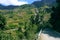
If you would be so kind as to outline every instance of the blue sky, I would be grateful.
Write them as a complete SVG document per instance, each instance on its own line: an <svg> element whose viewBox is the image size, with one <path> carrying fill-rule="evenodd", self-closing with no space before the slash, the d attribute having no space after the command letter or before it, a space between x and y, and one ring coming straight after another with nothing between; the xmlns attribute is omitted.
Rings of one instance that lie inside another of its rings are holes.
<svg viewBox="0 0 60 40"><path fill-rule="evenodd" d="M35 1L38 1L36 0L19 0L21 1L25 1L29 3L30 4Z"/></svg>
<svg viewBox="0 0 60 40"><path fill-rule="evenodd" d="M7 6L10 5L18 5L19 6L25 4L30 4L35 1L38 1L36 0L0 0L0 4Z"/></svg>

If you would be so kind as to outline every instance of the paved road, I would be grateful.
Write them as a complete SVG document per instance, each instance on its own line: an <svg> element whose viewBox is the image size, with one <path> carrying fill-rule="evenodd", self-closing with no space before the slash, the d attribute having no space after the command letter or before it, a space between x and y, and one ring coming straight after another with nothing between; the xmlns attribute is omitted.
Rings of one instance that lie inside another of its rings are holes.
<svg viewBox="0 0 60 40"><path fill-rule="evenodd" d="M57 32L51 29L47 29L49 28L45 29L44 29L40 36L39 38L38 36L38 40L60 40L60 33Z"/></svg>

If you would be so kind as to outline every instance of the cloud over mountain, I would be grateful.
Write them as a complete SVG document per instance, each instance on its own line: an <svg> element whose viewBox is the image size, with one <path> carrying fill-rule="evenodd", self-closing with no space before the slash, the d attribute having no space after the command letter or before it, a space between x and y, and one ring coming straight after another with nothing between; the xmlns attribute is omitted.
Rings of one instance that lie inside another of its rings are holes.
<svg viewBox="0 0 60 40"><path fill-rule="evenodd" d="M19 6L24 4L28 4L28 2L24 1L12 0L0 0L0 4L7 6L10 5L16 5L14 6L18 5Z"/></svg>

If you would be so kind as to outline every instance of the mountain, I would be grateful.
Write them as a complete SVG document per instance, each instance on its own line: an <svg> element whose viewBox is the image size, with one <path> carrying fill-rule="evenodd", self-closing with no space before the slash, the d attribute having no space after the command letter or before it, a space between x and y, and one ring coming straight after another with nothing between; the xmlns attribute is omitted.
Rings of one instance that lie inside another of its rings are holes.
<svg viewBox="0 0 60 40"><path fill-rule="evenodd" d="M37 7L41 7L45 5L50 6L54 6L56 4L56 0L43 0L41 1L36 1L31 4L35 5Z"/></svg>
<svg viewBox="0 0 60 40"><path fill-rule="evenodd" d="M38 8L44 6L44 5L48 5L49 7L55 5L56 1L57 0L44 0L40 1L36 1L31 4L27 4L19 6L15 6L11 5L8 6L4 6L0 4L0 10L10 10L18 8L21 8L32 7L34 6Z"/></svg>
<svg viewBox="0 0 60 40"><path fill-rule="evenodd" d="M15 6L11 5L7 6L4 6L0 4L0 9L3 9L1 10L6 9L10 9L8 10L12 9L17 8L20 6Z"/></svg>
<svg viewBox="0 0 60 40"><path fill-rule="evenodd" d="M7 6L4 6L0 4L0 10L12 10L17 8L21 8L21 9L29 7L33 7L35 6L30 4L26 4L19 6L15 6L11 5Z"/></svg>
<svg viewBox="0 0 60 40"><path fill-rule="evenodd" d="M44 4L45 5L51 6L55 5L56 1L57 0L42 0L42 1Z"/></svg>
<svg viewBox="0 0 60 40"><path fill-rule="evenodd" d="M43 2L41 1L36 1L31 4L35 5L37 7L42 7L43 6Z"/></svg>

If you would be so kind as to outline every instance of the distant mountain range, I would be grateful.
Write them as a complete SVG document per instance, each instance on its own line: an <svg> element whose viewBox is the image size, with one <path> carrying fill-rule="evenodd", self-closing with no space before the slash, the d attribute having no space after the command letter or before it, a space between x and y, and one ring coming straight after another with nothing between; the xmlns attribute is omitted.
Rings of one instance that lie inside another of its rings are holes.
<svg viewBox="0 0 60 40"><path fill-rule="evenodd" d="M1 10L6 9L13 9L18 7L20 6L14 6L12 5L8 6L4 6L0 4L0 9L3 9Z"/></svg>
<svg viewBox="0 0 60 40"><path fill-rule="evenodd" d="M23 8L21 9L29 7L36 7L34 5L30 4L26 4L19 6L14 6L12 5L8 6L4 6L0 4L0 9L3 10L10 10L18 8Z"/></svg>
<svg viewBox="0 0 60 40"><path fill-rule="evenodd" d="M40 1L36 1L31 4L19 6L14 6L12 5L8 6L4 6L0 4L0 9L3 9L1 10L6 9L10 9L8 10L13 9L21 7L22 8L27 7L31 7L31 5L33 5L38 8L44 6L44 5L51 6L55 5L56 1L57 0L44 0Z"/></svg>

